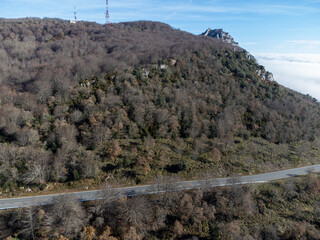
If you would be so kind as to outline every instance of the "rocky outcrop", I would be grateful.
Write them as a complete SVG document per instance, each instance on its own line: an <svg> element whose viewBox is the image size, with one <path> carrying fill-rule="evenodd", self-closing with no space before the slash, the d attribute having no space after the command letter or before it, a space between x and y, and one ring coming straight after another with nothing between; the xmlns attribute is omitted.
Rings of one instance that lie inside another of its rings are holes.
<svg viewBox="0 0 320 240"><path fill-rule="evenodd" d="M268 71L265 71L265 69L260 69L256 71L257 74L260 79L264 81L265 80L270 81L274 81L274 77L272 73Z"/></svg>
<svg viewBox="0 0 320 240"><path fill-rule="evenodd" d="M200 35L211 37L217 39L219 39L224 42L231 44L234 48L234 50L241 49L246 52L246 58L249 60L253 60L255 63L256 61L256 60L253 55L241 48L238 43L234 41L233 37L228 33L223 31L223 29L217 29L211 30L213 29L208 28L205 32ZM260 69L256 71L256 73L261 80L264 81L275 81L274 78L273 74L271 72L267 71L263 68ZM226 53L226 55L227 57L228 53Z"/></svg>
<svg viewBox="0 0 320 240"><path fill-rule="evenodd" d="M217 29L211 30L213 29L208 28L205 32L200 35L211 37L218 39L219 39L224 42L228 43L235 47L239 47L239 45L238 43L234 41L233 37L228 33L223 31L223 29Z"/></svg>

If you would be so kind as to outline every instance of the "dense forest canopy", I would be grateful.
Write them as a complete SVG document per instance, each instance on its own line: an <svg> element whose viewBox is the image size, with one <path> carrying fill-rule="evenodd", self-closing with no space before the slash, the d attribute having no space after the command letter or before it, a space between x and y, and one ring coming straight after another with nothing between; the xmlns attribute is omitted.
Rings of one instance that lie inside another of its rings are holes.
<svg viewBox="0 0 320 240"><path fill-rule="evenodd" d="M227 156L221 141L228 145L235 138L246 140L253 138L261 138L272 144L286 144L301 140L312 141L319 135L319 104L313 99L288 89L272 81L262 80L260 74L266 70L248 57L246 50L233 47L216 39L195 35L175 29L163 23L142 21L105 25L87 22L70 23L59 19L30 19L0 20L0 186L8 190L26 184L40 185L49 182L63 182L89 178L97 178L103 172L119 171L124 177L135 178L148 175L152 170L174 173L190 169L186 159L195 167L218 164L220 160Z"/></svg>
<svg viewBox="0 0 320 240"><path fill-rule="evenodd" d="M75 24L60 20L43 20L30 18L18 20L0 21L1 31L0 37L1 45L1 82L32 87L31 84L40 81L50 82L58 77L62 81L66 81L65 85L72 85L85 78L112 71L116 68L123 69L130 67L136 67L144 63L153 63L165 58L182 55L187 48L190 52L200 48L217 49L223 44L211 39L201 38L188 33L176 30L165 24L154 22L133 22L117 24L111 24L106 26L89 22L79 22Z"/></svg>

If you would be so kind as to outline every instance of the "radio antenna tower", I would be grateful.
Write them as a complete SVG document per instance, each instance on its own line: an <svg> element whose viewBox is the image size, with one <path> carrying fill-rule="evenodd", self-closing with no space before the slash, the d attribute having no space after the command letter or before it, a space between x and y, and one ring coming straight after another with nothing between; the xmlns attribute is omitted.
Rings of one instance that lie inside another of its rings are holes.
<svg viewBox="0 0 320 240"><path fill-rule="evenodd" d="M106 15L105 13L106 20L106 24L110 24L110 21L109 8L108 0L106 0Z"/></svg>
<svg viewBox="0 0 320 240"><path fill-rule="evenodd" d="M77 21L77 17L76 6L74 6L74 18L75 24Z"/></svg>

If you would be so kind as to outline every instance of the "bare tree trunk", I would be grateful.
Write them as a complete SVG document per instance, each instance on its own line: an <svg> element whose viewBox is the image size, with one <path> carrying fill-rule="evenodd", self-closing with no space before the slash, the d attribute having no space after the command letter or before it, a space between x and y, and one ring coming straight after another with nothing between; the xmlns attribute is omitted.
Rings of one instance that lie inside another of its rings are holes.
<svg viewBox="0 0 320 240"><path fill-rule="evenodd" d="M29 221L30 225L31 235L32 240L36 239L35 238L34 233L34 219L33 215L32 210L33 207L29 207L28 214Z"/></svg>
<svg viewBox="0 0 320 240"><path fill-rule="evenodd" d="M25 239L30 239L34 240L35 238L35 232L37 224L36 209L36 207L28 207L26 208L18 209L12 213L12 217L8 224L12 227L19 229L18 233L22 235Z"/></svg>

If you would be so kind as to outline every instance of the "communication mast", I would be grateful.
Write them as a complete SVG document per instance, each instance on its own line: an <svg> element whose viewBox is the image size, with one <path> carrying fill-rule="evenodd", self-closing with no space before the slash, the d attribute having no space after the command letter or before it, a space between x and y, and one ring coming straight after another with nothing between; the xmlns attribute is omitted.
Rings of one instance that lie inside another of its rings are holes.
<svg viewBox="0 0 320 240"><path fill-rule="evenodd" d="M106 0L106 15L105 13L106 20L106 24L110 24L110 21L109 8L108 0Z"/></svg>
<svg viewBox="0 0 320 240"><path fill-rule="evenodd" d="M75 24L77 21L77 17L76 6L74 6L74 18Z"/></svg>
<svg viewBox="0 0 320 240"><path fill-rule="evenodd" d="M70 20L70 23L74 23L73 24L77 23L77 17L76 6L74 6L74 20Z"/></svg>

